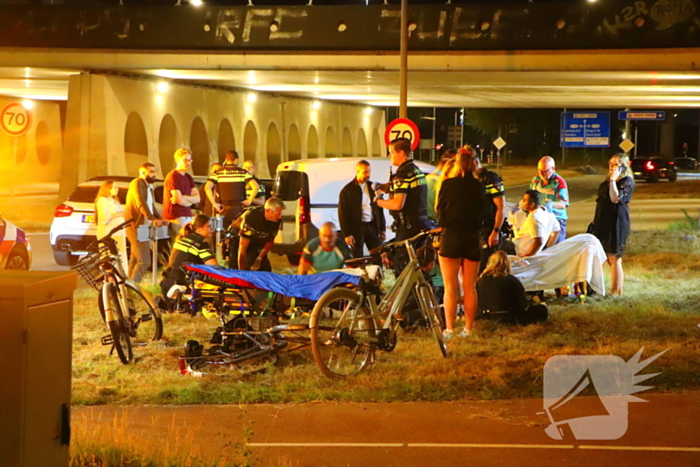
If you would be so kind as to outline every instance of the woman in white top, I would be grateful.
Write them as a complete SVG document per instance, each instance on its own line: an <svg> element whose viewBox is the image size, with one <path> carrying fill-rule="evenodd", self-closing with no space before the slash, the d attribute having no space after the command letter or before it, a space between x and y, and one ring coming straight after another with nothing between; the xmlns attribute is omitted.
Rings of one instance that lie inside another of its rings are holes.
<svg viewBox="0 0 700 467"><path fill-rule="evenodd" d="M124 211L119 201L118 196L119 188L115 185L113 180L105 180L101 186L95 200L95 220L97 227L97 239L100 239L106 235L115 227L124 222ZM128 271L127 263L126 239L125 230L120 230L111 237L117 242L117 247L121 257L123 270Z"/></svg>

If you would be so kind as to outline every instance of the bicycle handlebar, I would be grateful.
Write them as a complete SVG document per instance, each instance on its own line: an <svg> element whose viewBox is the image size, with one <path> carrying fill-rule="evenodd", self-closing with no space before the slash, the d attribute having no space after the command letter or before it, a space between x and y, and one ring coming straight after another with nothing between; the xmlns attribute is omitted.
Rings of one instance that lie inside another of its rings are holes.
<svg viewBox="0 0 700 467"><path fill-rule="evenodd" d="M135 220L134 218L127 220L112 229L109 233L102 237L99 241L102 241L107 239L111 239L114 234L119 231L124 229L125 228Z"/></svg>
<svg viewBox="0 0 700 467"><path fill-rule="evenodd" d="M435 235L442 232L444 228L440 227L435 229L423 231L410 238L406 239L399 240L388 243L375 248L369 251L369 254L372 255L382 253L388 250L397 246L406 245L407 242L412 242L424 236Z"/></svg>

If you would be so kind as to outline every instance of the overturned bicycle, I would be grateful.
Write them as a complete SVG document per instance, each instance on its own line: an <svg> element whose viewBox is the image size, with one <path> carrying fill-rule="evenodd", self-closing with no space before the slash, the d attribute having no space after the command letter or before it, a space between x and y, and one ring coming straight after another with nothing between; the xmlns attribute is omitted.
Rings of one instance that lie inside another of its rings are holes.
<svg viewBox="0 0 700 467"><path fill-rule="evenodd" d="M232 270L217 266L186 265L190 288L184 293L189 312L194 315L200 312L216 315L221 323L214 332L208 349L196 341L188 341L180 365L181 373L196 376L208 374L245 374L262 370L278 361L280 353L311 346L315 361L326 377L337 378L357 374L373 363L376 350L392 351L396 348L404 307L411 296L415 297L427 327L437 342L441 355L447 358L447 351L442 339L442 320L439 305L425 271L436 231L421 233L409 239L389 243L371 251L368 257L349 260L347 269L308 276L284 275L262 272ZM381 253L392 253L402 249L407 257L407 263L393 285L386 291L382 284L381 268L376 264ZM296 311L312 310L307 323L301 317L282 324L283 309L288 307L279 297L290 297L296 301ZM267 290L269 302L264 306L254 300L252 290ZM417 241L427 244L417 254L413 243Z"/></svg>

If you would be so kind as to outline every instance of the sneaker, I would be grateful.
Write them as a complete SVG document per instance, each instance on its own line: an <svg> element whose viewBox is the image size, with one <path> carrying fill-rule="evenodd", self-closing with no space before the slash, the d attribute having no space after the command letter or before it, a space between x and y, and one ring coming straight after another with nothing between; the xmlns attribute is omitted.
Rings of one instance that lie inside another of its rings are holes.
<svg viewBox="0 0 700 467"><path fill-rule="evenodd" d="M455 336L454 335L453 331L449 330L444 330L442 334L443 341L446 341L451 339Z"/></svg>
<svg viewBox="0 0 700 467"><path fill-rule="evenodd" d="M457 337L462 338L471 337L472 333L472 331L471 330L463 329L457 336Z"/></svg>

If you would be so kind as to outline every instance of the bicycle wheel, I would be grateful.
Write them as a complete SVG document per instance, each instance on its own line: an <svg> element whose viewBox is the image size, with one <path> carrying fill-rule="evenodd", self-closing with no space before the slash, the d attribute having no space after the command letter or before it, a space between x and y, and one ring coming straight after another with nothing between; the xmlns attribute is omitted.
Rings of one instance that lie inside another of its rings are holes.
<svg viewBox="0 0 700 467"><path fill-rule="evenodd" d="M279 357L275 350L266 350L262 351L255 349L256 350L236 355L221 355L203 356L190 361L189 365L192 370L200 372L207 375L220 376L244 376L264 372L270 367L278 363Z"/></svg>
<svg viewBox="0 0 700 467"><path fill-rule="evenodd" d="M375 323L367 309L359 303L360 295L347 289L335 288L324 294L316 304L312 312L310 323L311 346L315 360L323 374L331 378L344 377L359 373L372 361L374 351Z"/></svg>
<svg viewBox="0 0 700 467"><path fill-rule="evenodd" d="M447 349L442 337L442 332L443 324L440 319L439 314L439 305L435 296L430 286L426 284L417 285L417 290L420 301L420 305L425 317L429 324L433 335L437 342L441 353L444 358L447 358L448 354Z"/></svg>
<svg viewBox="0 0 700 467"><path fill-rule="evenodd" d="M128 364L133 358L133 354L130 335L130 326L122 311L122 306L119 297L116 284L109 282L105 282L102 289L102 308L105 312L106 317L113 340L113 346L123 364Z"/></svg>
<svg viewBox="0 0 700 467"><path fill-rule="evenodd" d="M128 283L126 284L127 296L127 303L129 311L129 318L133 332L132 339L133 344L138 345L147 345L149 342L156 341L162 338L163 328L163 319L146 298L141 290Z"/></svg>

